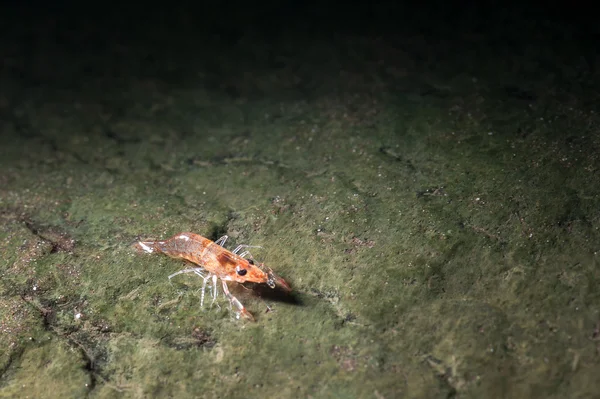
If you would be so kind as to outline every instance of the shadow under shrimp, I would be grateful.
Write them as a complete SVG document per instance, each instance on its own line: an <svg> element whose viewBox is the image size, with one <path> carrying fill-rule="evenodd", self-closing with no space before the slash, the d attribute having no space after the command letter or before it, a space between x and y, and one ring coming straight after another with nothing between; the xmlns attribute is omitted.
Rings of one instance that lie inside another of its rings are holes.
<svg viewBox="0 0 600 399"><path fill-rule="evenodd" d="M245 283L241 285L241 286L252 291L254 296L258 297L265 300L289 304L297 306L302 306L303 304L299 297L292 291L288 291L277 286L273 289L268 287L263 284L249 283Z"/></svg>

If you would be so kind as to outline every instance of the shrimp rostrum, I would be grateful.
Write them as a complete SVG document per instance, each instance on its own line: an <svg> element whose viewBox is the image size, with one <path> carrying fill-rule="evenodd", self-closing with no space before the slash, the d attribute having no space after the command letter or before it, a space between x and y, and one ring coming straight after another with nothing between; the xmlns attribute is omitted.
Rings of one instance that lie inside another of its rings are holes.
<svg viewBox="0 0 600 399"><path fill-rule="evenodd" d="M241 316L251 320L255 320L252 315L237 298L230 293L227 282L232 281L240 283L250 282L255 283L265 283L271 288L279 287L287 292L292 290L285 280L278 276L268 267L261 263L256 263L245 248L252 248L248 245L240 245L231 252L223 247L228 237L224 236L213 242L213 241L197 234L184 232L163 241L139 241L134 245L139 249L147 253L162 253L177 259L183 259L198 266L182 270L170 275L169 279L183 273L193 273L203 278L203 285L201 295L201 306L203 306L205 289L208 282L212 284L212 303L217 299L217 282L221 281L224 294L228 299L238 318Z"/></svg>

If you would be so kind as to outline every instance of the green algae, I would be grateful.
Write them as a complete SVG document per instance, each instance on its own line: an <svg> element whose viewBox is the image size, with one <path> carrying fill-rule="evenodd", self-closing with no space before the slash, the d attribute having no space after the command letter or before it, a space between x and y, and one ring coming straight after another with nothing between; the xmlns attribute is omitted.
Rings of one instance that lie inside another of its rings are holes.
<svg viewBox="0 0 600 399"><path fill-rule="evenodd" d="M476 82L466 73L434 72L380 70L367 61L352 61L363 74L347 73L305 94L289 82L335 71L337 63L347 62L341 50L336 62L296 73L292 66L251 78L234 72L218 75L239 93L235 100L222 91L132 78L120 94L101 92L103 79L90 80L86 102L65 106L65 92L50 90L39 99L13 102L21 115L3 127L7 139L1 148L0 230L1 270L0 396L107 397L564 397L597 395L599 321L598 262L600 187L593 179L599 168L597 116L571 94L569 109L554 96L539 96L531 107L512 91L504 92L484 73ZM213 307L199 308L201 282L191 276L166 277L185 266L169 258L136 253L130 246L138 237L165 238L180 231L192 231L214 239L229 234L228 248L243 243L263 246L251 252L291 283L294 292L288 296L263 287L230 287L256 317L256 324L236 320L221 297ZM302 55L317 62L330 49L323 43ZM385 43L364 39L355 50L366 53ZM387 82L405 85L408 95L385 90ZM18 134L24 120L36 134ZM556 134L556 129L569 129L569 135ZM541 77L533 86L547 83Z"/></svg>

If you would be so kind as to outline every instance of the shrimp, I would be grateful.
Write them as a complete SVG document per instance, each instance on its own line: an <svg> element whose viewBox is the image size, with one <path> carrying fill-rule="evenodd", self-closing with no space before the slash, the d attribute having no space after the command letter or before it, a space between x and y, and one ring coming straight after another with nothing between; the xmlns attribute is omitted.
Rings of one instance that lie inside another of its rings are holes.
<svg viewBox="0 0 600 399"><path fill-rule="evenodd" d="M194 233L184 232L163 241L139 241L134 245L140 250L147 253L162 253L177 259L183 259L199 266L182 270L168 276L169 279L183 273L193 273L203 278L203 284L201 296L201 308L204 303L204 293L208 281L212 282L212 304L217 299L217 280L221 280L224 294L235 309L237 318L241 316L253 321L254 317L235 296L230 293L226 282L231 281L239 283L251 282L256 283L265 283L271 288L279 287L288 293L292 289L285 280L278 276L268 267L261 263L256 263L247 249L239 255L238 252L244 248L251 248L257 246L239 245L231 252L223 247L228 238L227 234L214 242L209 239Z"/></svg>

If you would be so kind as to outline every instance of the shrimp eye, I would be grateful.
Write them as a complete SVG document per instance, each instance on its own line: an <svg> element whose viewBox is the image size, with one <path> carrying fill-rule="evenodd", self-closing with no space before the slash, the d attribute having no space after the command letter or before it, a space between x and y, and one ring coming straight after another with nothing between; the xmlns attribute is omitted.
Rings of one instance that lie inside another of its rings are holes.
<svg viewBox="0 0 600 399"><path fill-rule="evenodd" d="M253 259L247 259L247 260L249 264L254 265L255 263Z"/></svg>
<svg viewBox="0 0 600 399"><path fill-rule="evenodd" d="M245 276L247 274L247 270L245 269L236 268L236 270L237 274L241 276Z"/></svg>

